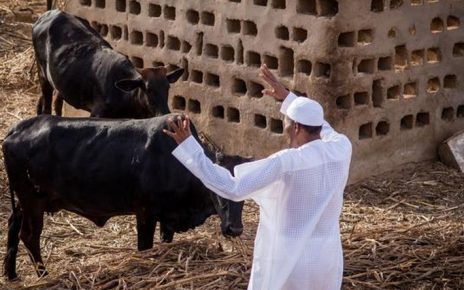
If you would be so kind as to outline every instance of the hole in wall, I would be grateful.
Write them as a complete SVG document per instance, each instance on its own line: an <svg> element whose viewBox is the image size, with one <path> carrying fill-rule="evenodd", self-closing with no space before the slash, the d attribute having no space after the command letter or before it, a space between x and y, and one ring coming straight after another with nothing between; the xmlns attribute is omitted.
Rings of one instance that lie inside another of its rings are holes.
<svg viewBox="0 0 464 290"><path fill-rule="evenodd" d="M354 101L355 105L359 106L360 105L368 105L369 103L369 96L368 92L355 92L353 96L354 96Z"/></svg>
<svg viewBox="0 0 464 290"><path fill-rule="evenodd" d="M245 95L247 92L246 82L244 80L237 78L236 77L233 81L232 88L232 92L236 94L243 95Z"/></svg>
<svg viewBox="0 0 464 290"><path fill-rule="evenodd" d="M259 98L263 97L262 90L264 90L264 88L261 84L251 81L248 83L249 91L248 89L249 96L255 98Z"/></svg>
<svg viewBox="0 0 464 290"><path fill-rule="evenodd" d="M148 15L151 17L160 17L161 15L162 9L160 5L153 4L149 4L148 11Z"/></svg>
<svg viewBox="0 0 464 290"><path fill-rule="evenodd" d="M198 70L192 70L191 75L190 73L191 79L192 81L196 83L200 83L200 85L203 81L203 72L202 72Z"/></svg>
<svg viewBox="0 0 464 290"><path fill-rule="evenodd" d="M457 118L464 118L464 105L459 105L457 109Z"/></svg>
<svg viewBox="0 0 464 290"><path fill-rule="evenodd" d="M252 51L247 51L245 60L247 65L250 66L260 67L261 65L261 58L259 53Z"/></svg>
<svg viewBox="0 0 464 290"><path fill-rule="evenodd" d="M428 112L421 112L416 115L416 127L423 127L429 124L430 122L430 116Z"/></svg>
<svg viewBox="0 0 464 290"><path fill-rule="evenodd" d="M294 27L293 30L292 37L293 35L293 40L297 42L304 42L307 38L307 31L306 29Z"/></svg>
<svg viewBox="0 0 464 290"><path fill-rule="evenodd" d="M255 114L254 117L254 125L257 127L262 128L266 128L267 124L266 117L260 114Z"/></svg>
<svg viewBox="0 0 464 290"><path fill-rule="evenodd" d="M340 33L338 39L338 46L341 47L354 47L355 43L355 32L343 32L345 33Z"/></svg>
<svg viewBox="0 0 464 290"><path fill-rule="evenodd" d="M404 99L413 98L417 96L417 93L418 87L416 82L409 82L404 85L403 94Z"/></svg>
<svg viewBox="0 0 464 290"><path fill-rule="evenodd" d="M400 129L403 130L408 130L413 128L414 119L413 115L405 115L400 121Z"/></svg>
<svg viewBox="0 0 464 290"><path fill-rule="evenodd" d="M382 71L390 70L392 69L393 63L393 59L391 56L387 56L385 57L380 57L378 61L378 70L384 70Z"/></svg>
<svg viewBox="0 0 464 290"><path fill-rule="evenodd" d="M443 83L444 88L449 89L453 89L457 88L457 76L455 75L446 75L444 78L444 85Z"/></svg>
<svg viewBox="0 0 464 290"><path fill-rule="evenodd" d="M270 121L270 131L274 133L281 134L283 133L283 124L282 120L278 119L271 118Z"/></svg>
<svg viewBox="0 0 464 290"><path fill-rule="evenodd" d="M447 29L450 30L458 29L460 25L460 19L458 17L454 16L450 15L452 16L448 16L447 21Z"/></svg>
<svg viewBox="0 0 464 290"><path fill-rule="evenodd" d="M401 7L404 3L403 0L390 0L390 9L397 9Z"/></svg>
<svg viewBox="0 0 464 290"><path fill-rule="evenodd" d="M424 56L425 54L423 49L419 49L421 50L416 50L412 51L411 56L411 65L416 66L418 66L424 64Z"/></svg>
<svg viewBox="0 0 464 290"><path fill-rule="evenodd" d="M441 116L442 120L448 121L449 122L454 120L454 108L452 107L445 107L447 108L443 108Z"/></svg>
<svg viewBox="0 0 464 290"><path fill-rule="evenodd" d="M234 19L226 19L226 23L227 31L230 33L240 33L241 29L241 24L240 20Z"/></svg>
<svg viewBox="0 0 464 290"><path fill-rule="evenodd" d="M235 108L230 107L228 108L227 109L227 120L230 122L239 123L240 121L240 114L239 110Z"/></svg>
<svg viewBox="0 0 464 290"><path fill-rule="evenodd" d="M395 47L395 68L398 70L400 70L407 66L408 60L408 52L405 45L403 45Z"/></svg>
<svg viewBox="0 0 464 290"><path fill-rule="evenodd" d="M211 44L206 44L205 47L205 54L210 57L214 58L218 58L219 49L217 45Z"/></svg>
<svg viewBox="0 0 464 290"><path fill-rule="evenodd" d="M267 0L253 0L253 2L255 5L262 6L267 6Z"/></svg>
<svg viewBox="0 0 464 290"><path fill-rule="evenodd" d="M335 16L338 12L339 8L338 7L338 1L334 0L319 0L318 10L318 14L321 16L328 16L326 17Z"/></svg>
<svg viewBox="0 0 464 290"><path fill-rule="evenodd" d="M204 10L201 14L201 20L202 24L210 26L214 26L215 22L215 15L213 13L205 11Z"/></svg>
<svg viewBox="0 0 464 290"><path fill-rule="evenodd" d="M362 30L358 31L358 41L357 39L358 45L367 45L372 43L373 41L374 36L373 34L373 30L369 29L365 29L367 30Z"/></svg>
<svg viewBox="0 0 464 290"><path fill-rule="evenodd" d="M398 84L387 89L387 99L394 100L398 100L400 98L401 90L400 86Z"/></svg>
<svg viewBox="0 0 464 290"><path fill-rule="evenodd" d="M243 24L243 34L248 35L256 36L258 32L257 27L255 23L251 21L244 21Z"/></svg>
<svg viewBox="0 0 464 290"><path fill-rule="evenodd" d="M131 14L138 15L141 13L141 4L139 2L135 1L130 1L129 4L129 11Z"/></svg>
<svg viewBox="0 0 464 290"><path fill-rule="evenodd" d="M119 12L125 12L126 10L126 0L116 0L116 10Z"/></svg>
<svg viewBox="0 0 464 290"><path fill-rule="evenodd" d="M373 74L375 71L375 59L365 59L361 61L360 61L358 65L358 73Z"/></svg>
<svg viewBox="0 0 464 290"><path fill-rule="evenodd" d="M280 50L279 61L280 65L279 66L279 74L282 76L293 76L294 68L294 53L292 49L284 47L280 47L279 52Z"/></svg>
<svg viewBox="0 0 464 290"><path fill-rule="evenodd" d="M223 61L228 61L233 62L234 60L234 53L235 55L234 48L231 46L223 46L222 45L220 55L221 53L221 59L225 60Z"/></svg>
<svg viewBox="0 0 464 290"><path fill-rule="evenodd" d="M330 64L320 62L316 62L314 66L314 74L317 78L318 77L330 78L331 72L331 68Z"/></svg>
<svg viewBox="0 0 464 290"><path fill-rule="evenodd" d="M389 125L388 121L379 121L377 125L375 131L377 136L384 136L388 134L390 129L390 123Z"/></svg>
<svg viewBox="0 0 464 290"><path fill-rule="evenodd" d="M431 48L427 49L427 62L430 63L439 63L441 60L441 53L439 48Z"/></svg>
<svg viewBox="0 0 464 290"><path fill-rule="evenodd" d="M285 26L280 26L276 28L275 31L276 38L284 40L289 40L289 31L287 27Z"/></svg>
<svg viewBox="0 0 464 290"><path fill-rule="evenodd" d="M211 73L206 73L206 75L205 80L207 85L218 88L219 86L220 88L220 79L219 75L218 75Z"/></svg>
<svg viewBox="0 0 464 290"><path fill-rule="evenodd" d="M186 106L186 101L184 97L180 96L174 96L172 104L173 108L177 110L185 110Z"/></svg>
<svg viewBox="0 0 464 290"><path fill-rule="evenodd" d="M456 57L460 57L464 56L464 42L457 42L459 43L455 43L453 47L453 56Z"/></svg>
<svg viewBox="0 0 464 290"><path fill-rule="evenodd" d="M143 43L143 33L139 31L135 31L135 30L130 33L130 43L136 45L142 45Z"/></svg>
<svg viewBox="0 0 464 290"><path fill-rule="evenodd" d="M146 45L150 47L156 47L158 44L158 37L157 35L153 33L147 32L146 35Z"/></svg>
<svg viewBox="0 0 464 290"><path fill-rule="evenodd" d="M95 3L96 8L103 8L101 9L105 8L106 4L106 1L104 0L96 0Z"/></svg>
<svg viewBox="0 0 464 290"><path fill-rule="evenodd" d="M224 119L224 107L219 105L220 106L216 106L212 108L212 115L217 118Z"/></svg>
<svg viewBox="0 0 464 290"><path fill-rule="evenodd" d="M164 18L168 20L175 20L176 16L176 8L172 6L169 6L165 5L164 8Z"/></svg>
<svg viewBox="0 0 464 290"><path fill-rule="evenodd" d="M306 60L299 60L297 63L297 71L301 73L303 73L307 75L310 75L312 70L312 65L310 61Z"/></svg>
<svg viewBox="0 0 464 290"><path fill-rule="evenodd" d="M191 9L187 11L186 14L187 21L192 24L198 24L199 20L199 12Z"/></svg>
<svg viewBox="0 0 464 290"><path fill-rule="evenodd" d="M359 131L359 140L367 139L372 138L372 132L373 128L372 127L372 123L370 122L365 124L364 124L360 126Z"/></svg>
<svg viewBox="0 0 464 290"><path fill-rule="evenodd" d="M371 3L371 11L376 12L380 12L384 11L384 9L385 5L384 0L372 0Z"/></svg>
<svg viewBox="0 0 464 290"><path fill-rule="evenodd" d="M439 33L443 31L444 29L444 24L442 19L438 17L434 18L433 17L430 27L430 29L432 33Z"/></svg>
<svg viewBox="0 0 464 290"><path fill-rule="evenodd" d="M439 91L440 87L440 79L438 77L434 77L434 78L429 79L427 83L427 92L430 93L435 93Z"/></svg>
<svg viewBox="0 0 464 290"><path fill-rule="evenodd" d="M168 35L166 45L168 49L173 50L180 50L181 43L179 39L180 38L178 38L174 36Z"/></svg>
<svg viewBox="0 0 464 290"><path fill-rule="evenodd" d="M184 53L189 53L192 47L192 45L188 42L184 40L183 42L182 40L181 47L181 51Z"/></svg>
<svg viewBox="0 0 464 290"><path fill-rule="evenodd" d="M337 97L336 101L336 105L338 109L350 109L351 107L351 100L350 95L343 95L345 96L341 96Z"/></svg>
<svg viewBox="0 0 464 290"><path fill-rule="evenodd" d="M192 113L199 114L201 113L201 104L198 100L190 99L188 101L188 111Z"/></svg>
<svg viewBox="0 0 464 290"><path fill-rule="evenodd" d="M269 55L264 55L263 57L263 61L267 66L270 69L278 69L278 59L276 57Z"/></svg>
<svg viewBox="0 0 464 290"><path fill-rule="evenodd" d="M271 0L271 6L276 9L285 9L286 7L286 0Z"/></svg>
<svg viewBox="0 0 464 290"><path fill-rule="evenodd" d="M382 86L381 80L375 80L373 81L372 90L372 102L374 107L380 107L383 105L384 99L384 94Z"/></svg>
<svg viewBox="0 0 464 290"><path fill-rule="evenodd" d="M85 6L91 6L91 0L79 0L80 5Z"/></svg>
<svg viewBox="0 0 464 290"><path fill-rule="evenodd" d="M298 0L296 8L297 8L297 13L301 14L316 15L317 13L317 9L316 0Z"/></svg>

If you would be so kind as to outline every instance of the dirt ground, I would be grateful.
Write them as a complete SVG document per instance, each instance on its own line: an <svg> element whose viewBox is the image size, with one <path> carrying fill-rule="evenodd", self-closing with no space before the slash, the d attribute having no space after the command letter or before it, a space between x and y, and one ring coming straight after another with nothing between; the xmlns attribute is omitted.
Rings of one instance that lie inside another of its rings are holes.
<svg viewBox="0 0 464 290"><path fill-rule="evenodd" d="M398 170L347 187L341 223L345 260L344 289L464 289L464 175L437 162L437 161L406 165ZM256 205L248 201L244 211L245 232L240 238L227 240L219 234L218 218L212 217L204 225L193 231L176 235L173 244L160 244L157 236L154 249L139 253L135 250L136 246L135 217L119 217L111 219L104 228L99 228L83 218L67 212L62 212L46 217L41 242L42 253L50 276L38 278L24 248L21 243L17 264L19 280L10 282L0 277L0 289L246 289L250 271L252 249L258 214ZM30 24L44 9L43 1L33 0L0 1L0 143L9 127L20 120L34 115L38 91L30 38ZM0 256L5 257L7 222L11 207L2 157L0 153Z"/></svg>

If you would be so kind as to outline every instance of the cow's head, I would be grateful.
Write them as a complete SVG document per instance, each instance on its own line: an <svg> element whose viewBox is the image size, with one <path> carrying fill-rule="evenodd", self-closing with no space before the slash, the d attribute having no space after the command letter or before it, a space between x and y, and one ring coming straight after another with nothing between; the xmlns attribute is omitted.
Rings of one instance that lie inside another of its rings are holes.
<svg viewBox="0 0 464 290"><path fill-rule="evenodd" d="M235 237L241 235L243 231L242 215L242 211L244 203L243 201L239 202L235 202L221 197L215 194L214 193L213 201L217 212L221 219L221 230L223 235ZM233 169L235 166L245 162L251 161L251 158L245 158L236 155L232 156L223 155L222 153L216 153L215 159L217 164L222 166L229 170L233 175Z"/></svg>
<svg viewBox="0 0 464 290"><path fill-rule="evenodd" d="M162 115L170 113L168 105L168 99L170 84L176 82L182 75L185 69L180 68L168 73L166 67L157 67L155 68L148 68L141 70L142 79L144 80L146 89L145 92L147 96L152 111L157 115Z"/></svg>
<svg viewBox="0 0 464 290"><path fill-rule="evenodd" d="M139 70L141 78L133 79L124 79L116 82L115 84L117 88L130 93L136 89L140 89L146 97L151 113L149 117L164 115L170 113L168 105L168 99L170 84L176 82L182 75L185 69L180 68L168 73L166 67L158 67L154 68L147 68Z"/></svg>

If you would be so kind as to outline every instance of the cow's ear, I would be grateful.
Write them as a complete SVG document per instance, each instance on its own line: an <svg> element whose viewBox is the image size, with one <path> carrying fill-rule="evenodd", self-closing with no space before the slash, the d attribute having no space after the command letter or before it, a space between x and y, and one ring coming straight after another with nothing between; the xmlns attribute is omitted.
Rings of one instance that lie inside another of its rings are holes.
<svg viewBox="0 0 464 290"><path fill-rule="evenodd" d="M169 83L173 83L177 81L182 75L184 73L184 69L183 68L179 68L167 74L166 77L169 82Z"/></svg>
<svg viewBox="0 0 464 290"><path fill-rule="evenodd" d="M146 90L145 81L144 83L143 79L124 79L116 82L115 81L115 86L119 89L128 92L132 91L138 88L141 88L142 90Z"/></svg>

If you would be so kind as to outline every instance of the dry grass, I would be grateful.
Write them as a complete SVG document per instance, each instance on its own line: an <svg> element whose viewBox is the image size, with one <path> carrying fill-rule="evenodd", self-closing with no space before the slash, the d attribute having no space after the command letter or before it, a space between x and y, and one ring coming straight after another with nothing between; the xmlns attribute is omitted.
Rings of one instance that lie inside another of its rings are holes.
<svg viewBox="0 0 464 290"><path fill-rule="evenodd" d="M437 162L410 165L394 172L365 181L347 188L341 222L345 261L344 289L464 289L464 175ZM65 212L45 217L45 226L41 241L42 253L50 276L38 279L21 243L17 265L20 281L8 282L0 277L0 289L237 289L246 289L251 265L251 256L258 213L257 205L248 201L244 211L244 221L245 231L241 238L229 240L220 236L217 217L210 218L206 224L193 231L176 235L173 244L162 244L156 239L154 249L142 252L135 252L136 238L135 217L118 217L111 219L105 227L99 228L81 217ZM8 22L0 27L0 142L10 126L20 120L33 115L38 93L28 32L31 25ZM5 256L7 221L10 210L10 203L5 172L1 161L0 173L0 256ZM37 1L10 1L0 0L0 19L13 19L10 10L27 2L36 12L44 9Z"/></svg>

